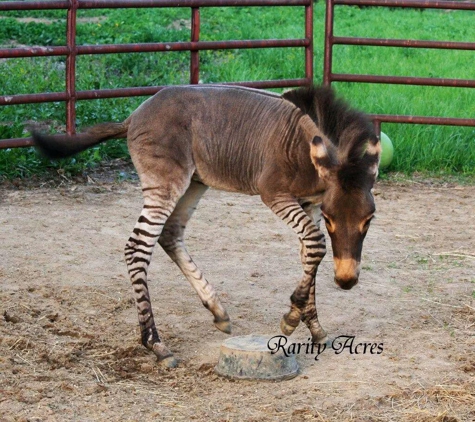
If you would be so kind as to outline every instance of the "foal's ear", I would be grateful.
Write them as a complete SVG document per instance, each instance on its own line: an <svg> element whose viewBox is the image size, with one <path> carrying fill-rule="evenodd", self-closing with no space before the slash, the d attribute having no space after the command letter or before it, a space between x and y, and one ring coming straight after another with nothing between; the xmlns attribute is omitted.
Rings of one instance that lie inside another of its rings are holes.
<svg viewBox="0 0 475 422"><path fill-rule="evenodd" d="M365 160L368 161L368 172L375 177L374 178L375 180L378 175L378 172L381 155L381 143L379 137L375 137L370 139L366 144L364 155Z"/></svg>
<svg viewBox="0 0 475 422"><path fill-rule="evenodd" d="M326 178L334 164L331 156L321 136L316 136L312 139L310 148L312 161L318 172L320 178Z"/></svg>

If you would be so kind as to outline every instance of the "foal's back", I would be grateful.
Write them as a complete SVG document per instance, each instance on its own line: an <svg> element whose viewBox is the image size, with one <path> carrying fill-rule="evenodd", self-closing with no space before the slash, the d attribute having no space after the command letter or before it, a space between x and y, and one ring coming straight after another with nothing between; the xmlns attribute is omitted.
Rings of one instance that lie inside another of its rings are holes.
<svg viewBox="0 0 475 422"><path fill-rule="evenodd" d="M297 164L301 166L311 166L309 155L309 141L317 129L311 120L290 102L278 96L251 89L232 87L199 87L172 87L164 89L140 106L131 116L128 137L129 149L139 172L141 166L159 168L161 160L173 161L178 167L187 167L193 170L194 177L209 186L224 190L258 194L258 180L265 168L271 165L288 170Z"/></svg>

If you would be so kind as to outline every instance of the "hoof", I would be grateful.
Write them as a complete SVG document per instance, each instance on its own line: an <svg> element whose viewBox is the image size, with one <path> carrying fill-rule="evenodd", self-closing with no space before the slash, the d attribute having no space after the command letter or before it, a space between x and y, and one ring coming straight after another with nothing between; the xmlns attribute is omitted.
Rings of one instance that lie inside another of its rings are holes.
<svg viewBox="0 0 475 422"><path fill-rule="evenodd" d="M331 338L325 333L315 336L312 336L312 339L313 343L321 344L325 344L327 347L331 347L334 338Z"/></svg>
<svg viewBox="0 0 475 422"><path fill-rule="evenodd" d="M293 326L287 323L285 316L281 319L280 328L283 334L287 336L290 336L294 331L296 327L297 326Z"/></svg>
<svg viewBox="0 0 475 422"><path fill-rule="evenodd" d="M176 359L175 359L172 354L171 356L165 357L164 359L160 360L160 365L167 368L173 368L177 367L178 363Z"/></svg>
<svg viewBox="0 0 475 422"><path fill-rule="evenodd" d="M173 355L169 350L163 343L159 342L153 344L151 348L153 352L157 357L157 358L161 365L170 368L176 367L177 366L177 362L173 356Z"/></svg>
<svg viewBox="0 0 475 422"><path fill-rule="evenodd" d="M214 325L221 331L227 334L231 334L232 330L231 323L229 319L228 320L214 321Z"/></svg>

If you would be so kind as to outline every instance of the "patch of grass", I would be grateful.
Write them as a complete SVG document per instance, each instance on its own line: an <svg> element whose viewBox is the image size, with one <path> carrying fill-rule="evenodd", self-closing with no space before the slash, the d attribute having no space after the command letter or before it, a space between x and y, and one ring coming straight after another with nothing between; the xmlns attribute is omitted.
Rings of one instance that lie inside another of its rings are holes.
<svg viewBox="0 0 475 422"><path fill-rule="evenodd" d="M392 179L391 172L410 175L416 172L432 177L454 178L472 184L475 176L475 128L383 124L382 129L392 139L395 149L393 164L380 177ZM347 36L475 41L475 29L472 12L404 9L342 7L336 6L335 35ZM334 46L333 72L348 73L474 79L473 52L423 49ZM135 43L189 40L191 15L189 8L167 8L163 9L117 9L79 10L77 44ZM77 90L84 90L121 87L185 84L189 81L189 52L167 52L79 56L77 62ZM455 117L475 117L475 89L424 87L372 84L334 83L336 90L354 105L368 113L396 114ZM276 7L268 8L201 8L201 41L241 39L303 38L303 8ZM200 79L203 83L304 77L304 59L303 48L275 49L200 51ZM0 12L0 45L14 47L20 45L65 45L65 10ZM65 57L0 60L0 83L2 95L64 91ZM127 157L125 143L107 143L68 162L54 164L37 157L31 149L0 151L0 177L24 177L60 165L66 171L79 172L105 159L118 156ZM64 130L64 103L0 107L0 138L28 136L24 125L34 122L42 122L53 132ZM145 98L134 98L85 101L77 103L77 124L80 128L104 121L120 121L127 117ZM314 66L316 83L322 81L325 1L315 4L314 22L315 44Z"/></svg>
<svg viewBox="0 0 475 422"><path fill-rule="evenodd" d="M420 256L416 258L416 262L420 264L426 264L428 263L428 259L425 257L420 257Z"/></svg>
<svg viewBox="0 0 475 422"><path fill-rule="evenodd" d="M47 24L42 22L20 22L16 19L11 17L6 17L1 20L0 31L0 36L1 44L24 45L43 45L47 46L58 45L64 45L66 42L66 37L64 29L64 23L62 26L58 23ZM24 16L28 16L25 12Z"/></svg>
<svg viewBox="0 0 475 422"><path fill-rule="evenodd" d="M59 92L65 90L65 63L63 58L55 57L31 57L33 58L13 59L0 63L1 74L0 78L2 87L1 91L2 95L11 95L48 92ZM10 106L2 106L2 119L10 113ZM18 111L16 111L13 116L18 115Z"/></svg>

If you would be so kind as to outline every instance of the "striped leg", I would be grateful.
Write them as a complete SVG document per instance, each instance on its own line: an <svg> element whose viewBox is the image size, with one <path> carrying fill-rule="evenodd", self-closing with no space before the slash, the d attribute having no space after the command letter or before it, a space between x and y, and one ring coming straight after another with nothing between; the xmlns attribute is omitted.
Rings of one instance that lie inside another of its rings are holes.
<svg viewBox="0 0 475 422"><path fill-rule="evenodd" d="M302 313L301 319L308 327L312 335L313 342L317 343L325 341L327 334L320 324L318 319L315 301L315 276L311 284L307 303ZM314 222L316 227L320 230L321 213L319 205L309 204L302 204L303 209ZM326 251L325 240L324 236L321 241L314 244L313 251L319 250L324 255ZM312 248L307 246L306 251L302 247L301 254L302 263L304 262L306 254L312 251ZM317 270L319 264L320 260L317 265Z"/></svg>
<svg viewBox="0 0 475 422"><path fill-rule="evenodd" d="M205 278L202 272L193 261L186 249L183 238L185 228L200 199L208 188L206 185L198 182L192 181L190 186L178 203L172 214L168 219L159 240L160 244L173 261L176 263L192 286L198 294L204 306L211 311L214 317L214 323L217 328L222 331L229 334L231 333L231 325L229 317L226 311L222 305L213 287Z"/></svg>
<svg viewBox="0 0 475 422"><path fill-rule="evenodd" d="M142 341L143 345L154 352L158 359L166 366L172 367L177 366L172 354L161 341L155 325L147 283L147 273L154 247L168 218L172 213L182 193L176 189L165 189L157 188L143 188L144 198L144 207L125 248L125 256L129 274L134 290Z"/></svg>
<svg viewBox="0 0 475 422"><path fill-rule="evenodd" d="M312 312L312 307L308 305L312 293L314 302L315 277L318 266L326 252L324 235L309 216L301 207L296 199L292 197L279 197L269 201L263 198L266 205L290 227L291 227L298 236L301 242L301 257L304 273L302 278L291 296L291 307L289 312L285 314L281 322L281 330L286 335L290 335L298 325L300 320L304 318L312 323L309 328L313 327L312 336L319 336L319 325L317 320L318 327L315 327L316 314Z"/></svg>

